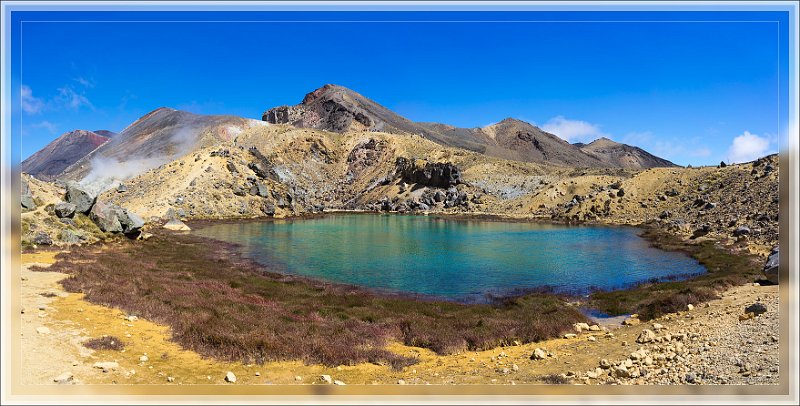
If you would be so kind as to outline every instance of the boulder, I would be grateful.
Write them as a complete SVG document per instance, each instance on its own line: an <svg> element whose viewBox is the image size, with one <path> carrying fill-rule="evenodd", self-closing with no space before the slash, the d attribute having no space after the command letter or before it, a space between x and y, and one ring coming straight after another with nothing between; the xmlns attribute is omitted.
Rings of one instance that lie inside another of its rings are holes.
<svg viewBox="0 0 800 406"><path fill-rule="evenodd" d="M118 216L119 211L117 207L102 201L96 201L90 210L89 217L103 232L118 233L124 231Z"/></svg>
<svg viewBox="0 0 800 406"><path fill-rule="evenodd" d="M32 193L31 193L28 182L24 179L21 179L21 207L30 210L36 209L36 205L33 199Z"/></svg>
<svg viewBox="0 0 800 406"><path fill-rule="evenodd" d="M763 271L767 280L774 284L779 284L779 247L777 246L773 248L764 266L764 270Z"/></svg>
<svg viewBox="0 0 800 406"><path fill-rule="evenodd" d="M192 229L189 227L184 223L180 220L176 219L173 219L169 221L163 226L163 228L174 231L189 231Z"/></svg>
<svg viewBox="0 0 800 406"><path fill-rule="evenodd" d="M96 195L90 192L82 186L73 182L69 182L66 186L66 192L65 199L67 202L75 205L75 211L79 213L89 213L96 201Z"/></svg>
<svg viewBox="0 0 800 406"><path fill-rule="evenodd" d="M62 218L72 218L76 210L76 205L71 203L61 201L54 206L54 211L57 217Z"/></svg>
<svg viewBox="0 0 800 406"><path fill-rule="evenodd" d="M547 358L547 354L544 350L540 348L536 348L532 354L530 358L534 360L540 360L545 359Z"/></svg>
<svg viewBox="0 0 800 406"><path fill-rule="evenodd" d="M134 213L129 211L126 209L116 206L114 207L117 212L117 216L122 227L123 233L128 234L137 234L144 225L145 223L143 219L139 216Z"/></svg>
<svg viewBox="0 0 800 406"><path fill-rule="evenodd" d="M31 243L38 245L52 245L53 242L51 237L45 232L43 231L38 231L31 239Z"/></svg>
<svg viewBox="0 0 800 406"><path fill-rule="evenodd" d="M59 239L63 242L69 244L78 244L82 241L81 237L70 229L62 229L59 235Z"/></svg>

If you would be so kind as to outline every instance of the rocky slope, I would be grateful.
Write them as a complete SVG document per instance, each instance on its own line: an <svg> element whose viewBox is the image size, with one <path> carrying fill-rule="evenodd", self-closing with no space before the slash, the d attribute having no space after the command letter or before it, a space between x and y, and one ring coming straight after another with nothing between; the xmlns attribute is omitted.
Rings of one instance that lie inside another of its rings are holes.
<svg viewBox="0 0 800 406"><path fill-rule="evenodd" d="M116 135L111 140L66 168L59 178L66 180L79 180L88 184L99 182L97 189L107 188L112 181L124 179L173 160L201 147L232 141L243 128L252 125L263 125L257 121L231 116L207 116L166 108L159 108L147 114Z"/></svg>
<svg viewBox="0 0 800 406"><path fill-rule="evenodd" d="M76 130L61 135L42 149L21 162L21 171L43 180L52 181L61 174L65 169L110 140L107 135L85 130Z"/></svg>
<svg viewBox="0 0 800 406"><path fill-rule="evenodd" d="M343 133L350 131L369 131L399 134L416 134L444 146L461 148L499 158L575 167L603 167L646 168L658 166L675 166L670 162L653 156L640 149L622 144L616 144L615 148L621 151L608 151L593 147L586 151L523 121L510 118L484 128L461 128L438 123L417 123L407 119L354 91L341 86L328 84L306 95L300 104L293 106L281 106L267 110L262 117L264 121L274 124L290 124L294 126Z"/></svg>
<svg viewBox="0 0 800 406"><path fill-rule="evenodd" d="M615 142L607 138L603 137L585 145L580 146L580 150L614 167L633 168L675 167L675 165L671 162L662 158L657 157L637 147L627 145Z"/></svg>

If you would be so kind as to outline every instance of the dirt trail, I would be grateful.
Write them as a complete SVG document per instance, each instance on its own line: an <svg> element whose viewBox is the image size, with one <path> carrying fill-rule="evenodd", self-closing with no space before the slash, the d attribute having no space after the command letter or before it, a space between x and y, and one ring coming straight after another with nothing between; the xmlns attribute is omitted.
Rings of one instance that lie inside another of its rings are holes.
<svg viewBox="0 0 800 406"><path fill-rule="evenodd" d="M183 349L171 341L169 328L143 319L128 319L122 311L85 302L82 294L67 294L57 282L67 274L29 271L31 265L52 262L53 253L23 255L21 300L24 311L22 316L23 384L52 384L59 375L67 383L114 384L225 384L225 374L230 371L236 376L236 384L324 384L320 375L330 375L332 380L350 384L511 384L563 382L566 374L573 383L682 383L689 372L697 376L695 383L705 383L701 377L708 375L709 359L713 360L714 380L706 383L739 382L777 383L778 373L767 368L778 355L777 286L742 286L731 289L720 299L679 314L671 314L654 321L666 327L659 333L684 331L698 332L697 337L685 341L686 357L664 365L665 372L660 378L653 374L647 379L617 379L608 377L605 369L600 379L586 378L586 372L595 370L603 358L615 364L624 361L641 346L635 341L644 328L653 329L653 322L632 326L611 325L608 331L583 332L575 337L437 357L432 351L396 344L389 345L390 351L418 357L419 363L396 372L387 366L364 364L332 368L295 362L272 362L262 365L248 365L217 361ZM88 350L81 343L105 335L116 337L125 345L122 350ZM767 304L769 312L758 318L739 321L738 314L758 299ZM532 360L531 355L537 347L553 355L541 360ZM98 362L114 362L118 364L104 370L92 366ZM766 362L747 361L748 348L754 348L751 355ZM752 365L749 373L735 363ZM38 333L38 327L46 327L50 332ZM696 349L698 356L688 355Z"/></svg>

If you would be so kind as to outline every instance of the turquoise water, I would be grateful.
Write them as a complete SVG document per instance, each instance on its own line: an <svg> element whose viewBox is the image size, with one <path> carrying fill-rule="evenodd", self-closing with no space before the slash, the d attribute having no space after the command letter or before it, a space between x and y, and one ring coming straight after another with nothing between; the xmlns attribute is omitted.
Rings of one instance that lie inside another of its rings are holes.
<svg viewBox="0 0 800 406"><path fill-rule="evenodd" d="M435 296L445 299L468 302L483 301L490 295L501 296L546 287L562 293L585 294L594 289L618 289L655 278L686 277L706 272L698 262L683 254L655 249L637 235L638 230L626 227L572 226L468 220L451 220L425 216L381 215L350 215L342 214L313 219L217 224L196 231L197 234L239 244L246 255L274 271L301 275L318 279L391 291Z"/></svg>

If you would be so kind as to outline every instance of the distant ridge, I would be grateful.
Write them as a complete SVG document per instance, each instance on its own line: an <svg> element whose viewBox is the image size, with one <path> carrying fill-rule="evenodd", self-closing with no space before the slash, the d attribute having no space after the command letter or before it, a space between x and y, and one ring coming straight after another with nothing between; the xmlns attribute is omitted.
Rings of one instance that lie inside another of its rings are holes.
<svg viewBox="0 0 800 406"><path fill-rule="evenodd" d="M481 128L461 128L439 123L426 123L414 122L397 114L374 101L350 89L335 84L327 84L307 94L298 105L271 108L263 113L262 120L274 124L290 124L294 126L343 133L349 131L376 131L400 134L418 134L441 145L466 149L499 158L575 167L615 167L640 169L658 166L675 166L671 162L654 156L639 148L617 143L611 146L604 142L594 146L574 145L529 123L516 119L508 118L492 125Z"/></svg>
<svg viewBox="0 0 800 406"><path fill-rule="evenodd" d="M39 179L49 181L54 179L68 167L76 162L107 142L110 138L92 131L82 130L75 130L70 132L63 134L51 142L45 147L26 159L21 164L21 171L29 174Z"/></svg>

